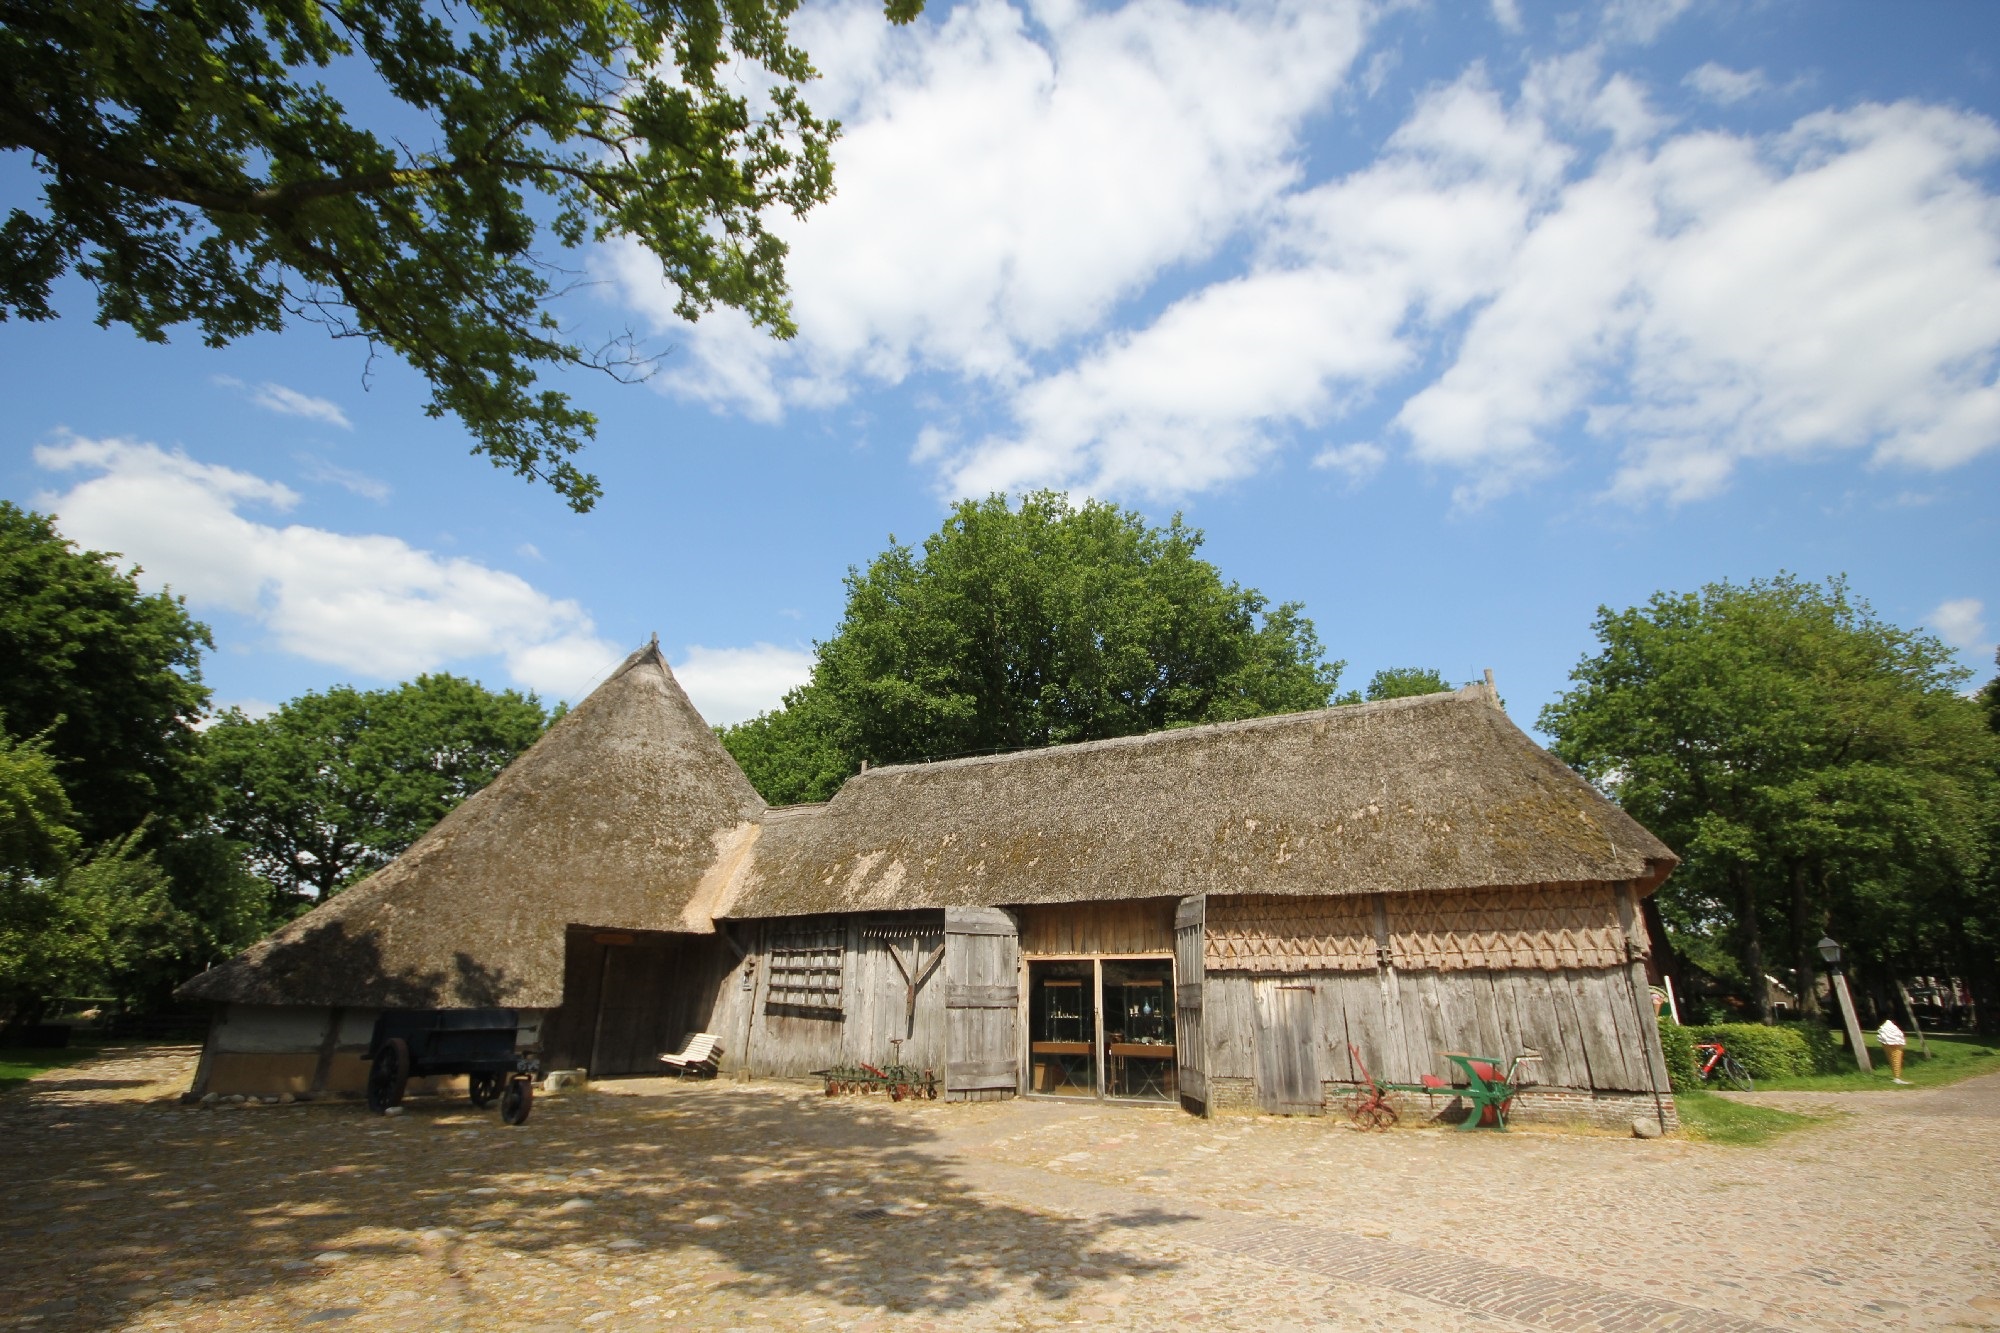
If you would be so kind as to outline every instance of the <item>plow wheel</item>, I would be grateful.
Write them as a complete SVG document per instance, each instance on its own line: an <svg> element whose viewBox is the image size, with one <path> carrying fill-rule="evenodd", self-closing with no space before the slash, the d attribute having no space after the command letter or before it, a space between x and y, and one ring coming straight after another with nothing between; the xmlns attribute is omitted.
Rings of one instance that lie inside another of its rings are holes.
<svg viewBox="0 0 2000 1333"><path fill-rule="evenodd" d="M1374 1128L1381 1130L1387 1130L1397 1124L1399 1117L1394 1107L1385 1102L1375 1108L1373 1114Z"/></svg>

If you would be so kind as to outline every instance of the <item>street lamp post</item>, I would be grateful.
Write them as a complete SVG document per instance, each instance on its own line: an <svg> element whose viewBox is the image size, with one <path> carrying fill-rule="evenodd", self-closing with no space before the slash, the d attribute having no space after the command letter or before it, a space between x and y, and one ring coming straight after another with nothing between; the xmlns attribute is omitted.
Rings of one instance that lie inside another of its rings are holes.
<svg viewBox="0 0 2000 1333"><path fill-rule="evenodd" d="M1861 1072L1872 1072L1872 1065L1858 1021L1842 966L1842 953L1840 945L1830 937L1823 937L1816 947L1828 965L1831 984L1839 1005L1849 1043Z"/></svg>

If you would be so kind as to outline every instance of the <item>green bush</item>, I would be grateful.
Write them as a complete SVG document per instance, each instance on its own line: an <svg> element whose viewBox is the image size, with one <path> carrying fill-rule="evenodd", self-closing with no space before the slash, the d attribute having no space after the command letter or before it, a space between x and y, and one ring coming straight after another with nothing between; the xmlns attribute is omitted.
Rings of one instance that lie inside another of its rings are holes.
<svg viewBox="0 0 2000 1333"><path fill-rule="evenodd" d="M1810 1074L1831 1074L1845 1072L1852 1067L1852 1061L1840 1039L1824 1024L1809 1020L1801 1020L1780 1025L1789 1030L1798 1033L1807 1046Z"/></svg>
<svg viewBox="0 0 2000 1333"><path fill-rule="evenodd" d="M1672 1089L1676 1093L1696 1090L1700 1087L1699 1069L1694 1050L1694 1030L1674 1023L1669 1016L1662 1015L1658 1021L1661 1045Z"/></svg>
<svg viewBox="0 0 2000 1333"><path fill-rule="evenodd" d="M1811 1044L1797 1026L1770 1026L1742 1023L1701 1025L1690 1030L1695 1041L1719 1041L1745 1068L1753 1078L1776 1078L1801 1076L1814 1072L1814 1055Z"/></svg>

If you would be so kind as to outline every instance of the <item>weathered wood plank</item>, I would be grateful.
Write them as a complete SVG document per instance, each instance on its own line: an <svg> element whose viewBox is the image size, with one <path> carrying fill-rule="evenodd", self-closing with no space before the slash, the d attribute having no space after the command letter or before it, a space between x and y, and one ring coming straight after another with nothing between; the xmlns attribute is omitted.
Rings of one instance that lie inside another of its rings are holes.
<svg viewBox="0 0 2000 1333"><path fill-rule="evenodd" d="M1019 968L1020 953L1012 916L998 909L947 909L946 917L944 976L947 1069L967 1070L948 1079L947 1092L965 1092L979 1087L1016 1089L1020 1079ZM985 1003L953 1005L952 998L983 999Z"/></svg>
<svg viewBox="0 0 2000 1333"><path fill-rule="evenodd" d="M1278 1114L1318 1114L1323 1108L1324 1094L1318 1058L1321 1043L1315 1030L1317 1017L1316 986L1286 978L1258 977L1253 984L1257 1021L1256 1090L1263 1108Z"/></svg>
<svg viewBox="0 0 2000 1333"><path fill-rule="evenodd" d="M1210 1077L1252 1078L1255 1073L1255 1049L1254 1042L1255 1014L1251 993L1251 977L1240 973L1210 974L1204 993L1203 1020L1207 1033L1208 1073Z"/></svg>
<svg viewBox="0 0 2000 1333"><path fill-rule="evenodd" d="M1018 987L1010 981L1004 984L947 984L945 1004L948 1010L969 1009L1012 1009L1017 1007L1020 999Z"/></svg>
<svg viewBox="0 0 2000 1333"><path fill-rule="evenodd" d="M1169 954L1174 952L1177 908L1175 899L1160 898L1120 902L1030 906L1022 909L1020 931L1021 951L1030 956L1114 954Z"/></svg>
<svg viewBox="0 0 2000 1333"><path fill-rule="evenodd" d="M1562 984L1562 978L1539 970L1511 973L1521 998L1519 1012L1525 1040L1542 1052L1542 1080L1546 1085L1566 1087L1588 1087L1588 1071L1573 1033L1573 1024L1566 1022L1564 1016L1565 1006L1558 992Z"/></svg>

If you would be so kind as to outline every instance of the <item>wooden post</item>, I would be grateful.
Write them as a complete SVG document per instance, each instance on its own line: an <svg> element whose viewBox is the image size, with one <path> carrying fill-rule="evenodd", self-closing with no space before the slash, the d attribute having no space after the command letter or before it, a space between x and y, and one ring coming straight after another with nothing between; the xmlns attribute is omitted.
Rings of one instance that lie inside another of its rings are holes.
<svg viewBox="0 0 2000 1333"><path fill-rule="evenodd" d="M1837 970L1832 973L1832 984L1843 1018L1847 1036L1856 1058L1859 1069L1865 1073L1872 1072L1872 1064L1865 1045L1844 973Z"/></svg>
<svg viewBox="0 0 2000 1333"><path fill-rule="evenodd" d="M1931 1058L1927 1042L1910 996L1903 983L1899 979L1895 984L1913 1029L1918 1035L1922 1054L1925 1059Z"/></svg>

